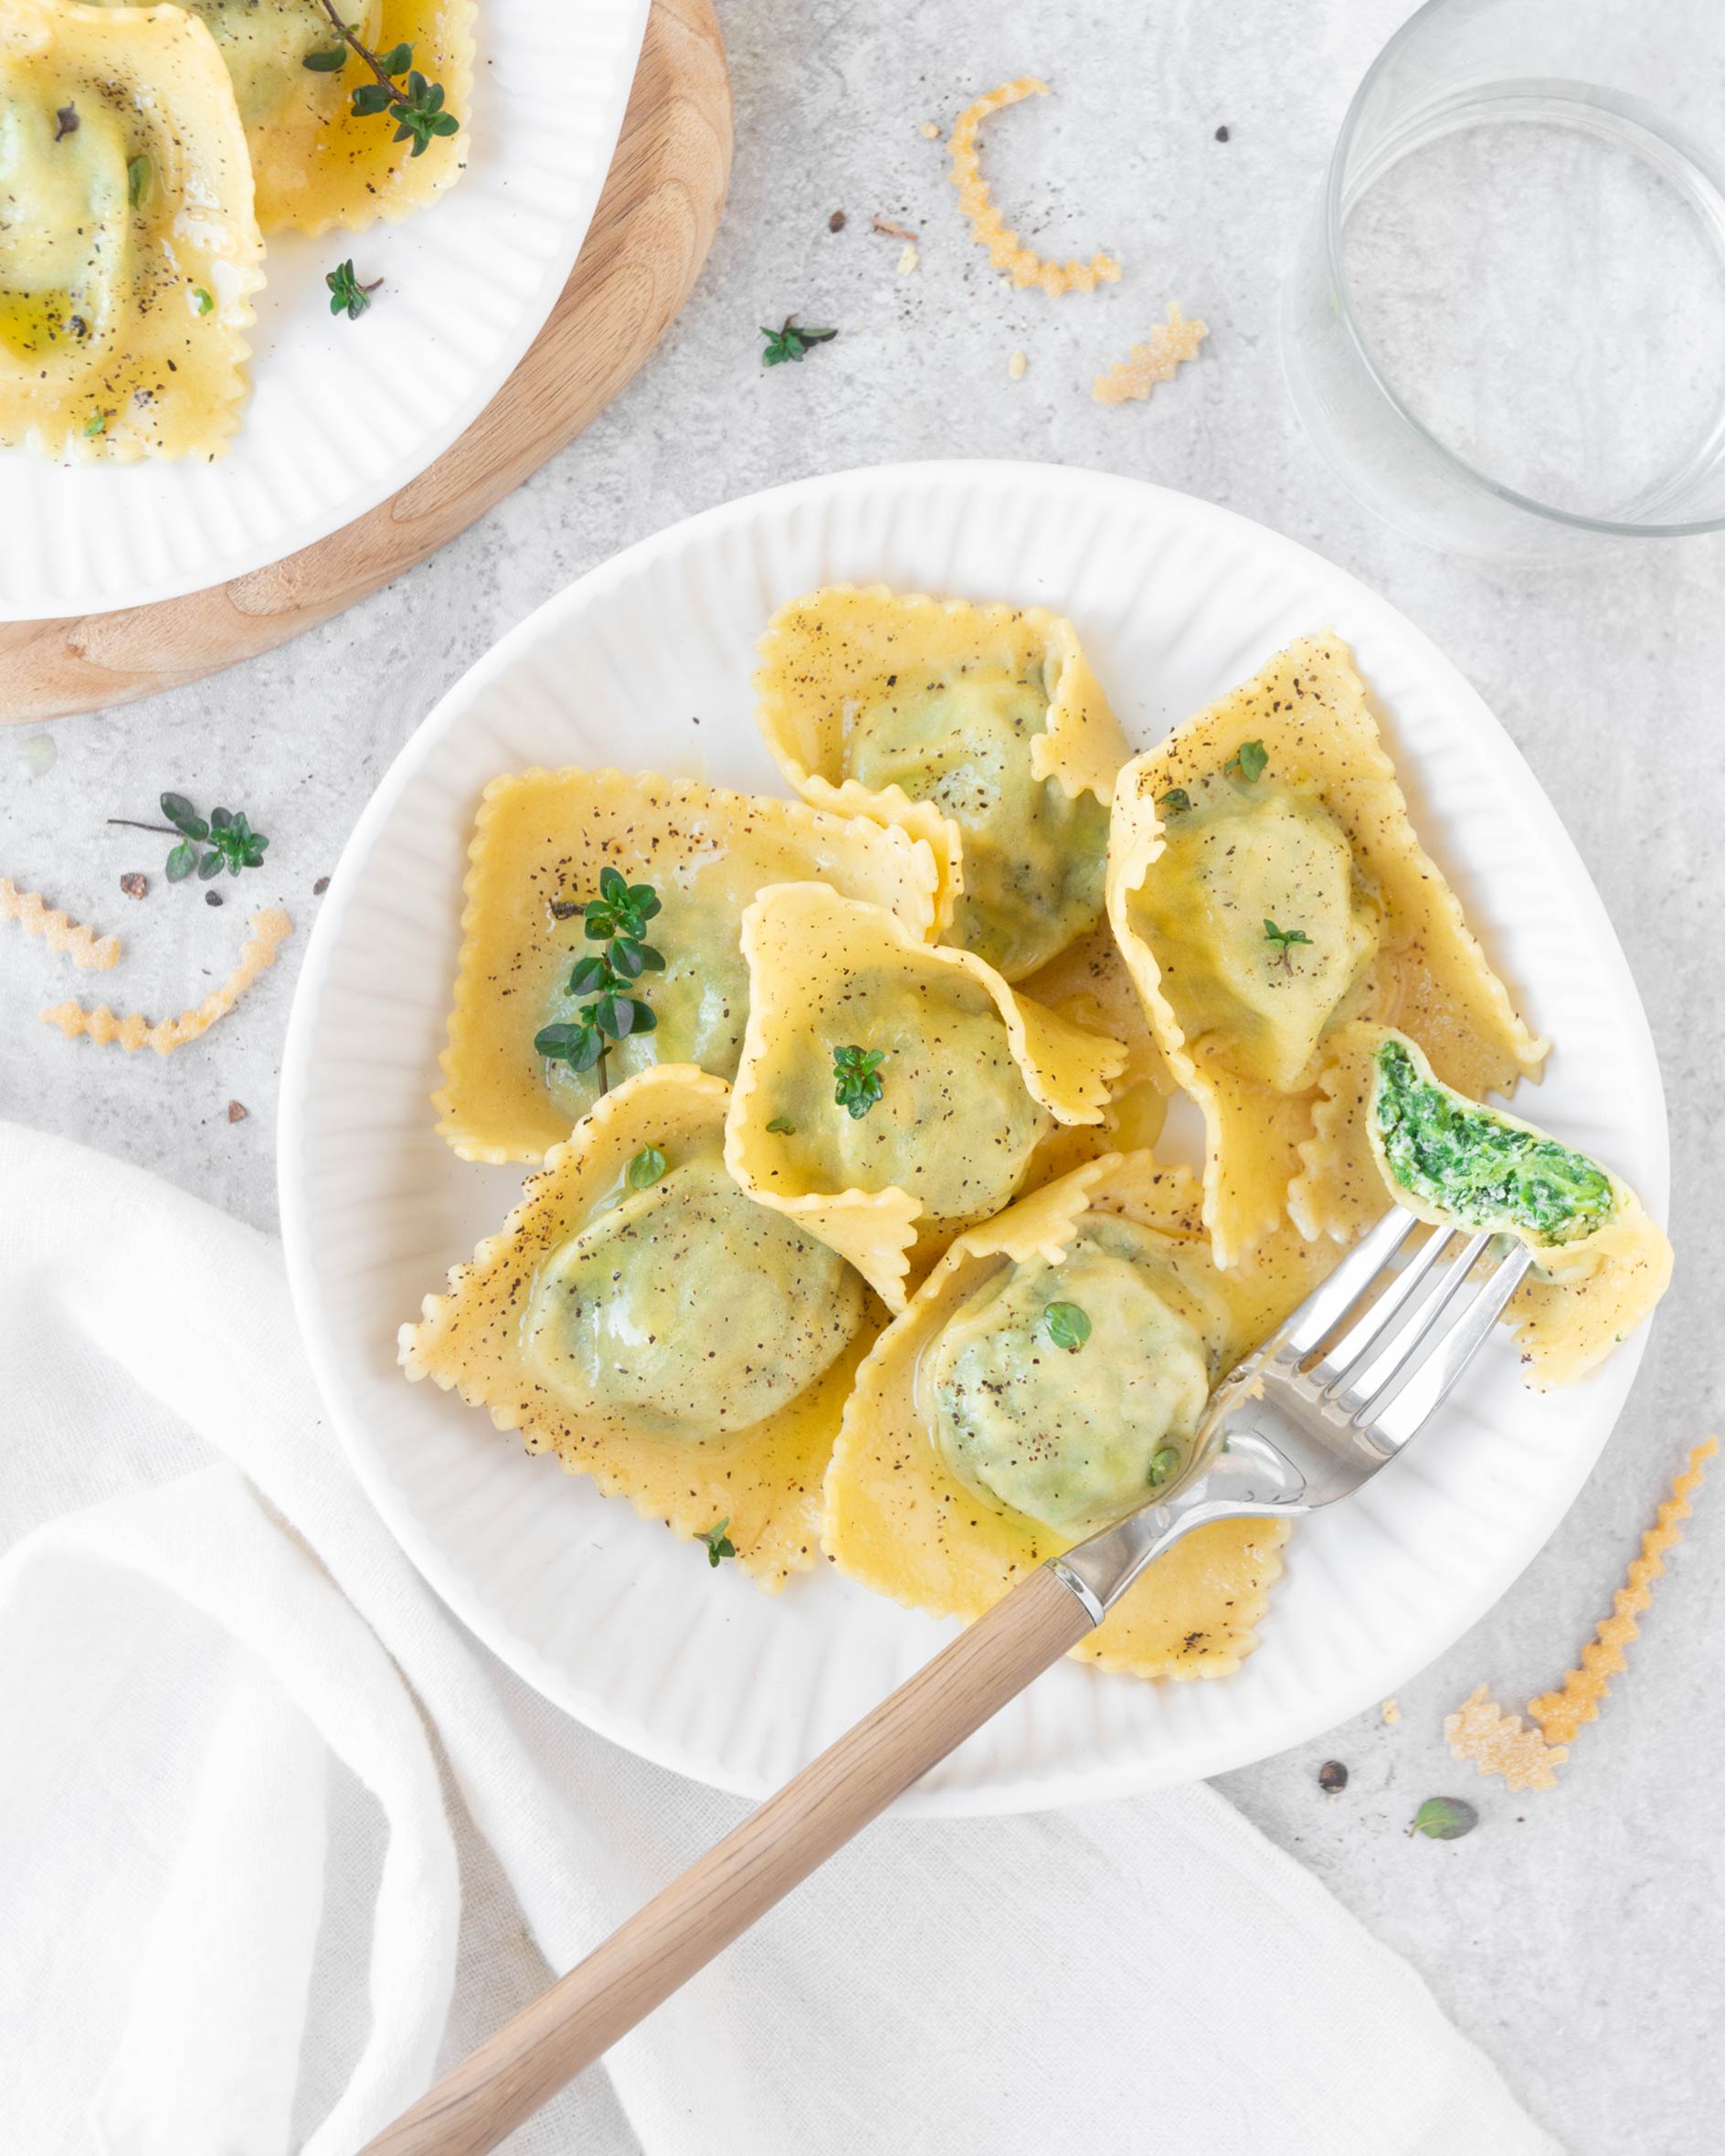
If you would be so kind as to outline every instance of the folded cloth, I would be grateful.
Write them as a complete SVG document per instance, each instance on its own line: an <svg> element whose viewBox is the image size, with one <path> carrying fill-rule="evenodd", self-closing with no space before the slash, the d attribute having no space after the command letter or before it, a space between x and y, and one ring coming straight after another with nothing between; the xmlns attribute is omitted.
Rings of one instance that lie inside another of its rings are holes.
<svg viewBox="0 0 1725 2156"><path fill-rule="evenodd" d="M0 1124L0 2146L21 2156L347 2156L465 2049L734 1823L745 1807L630 1757L539 1701L473 1643L421 1582L369 1506L325 1422L299 1346L277 1246L157 1179L91 1151ZM531 2156L954 2156L1094 2147L1121 2156L1527 2156L1554 2150L1408 1968L1210 1790L1200 1786L1058 1815L877 1823L507 2145Z"/></svg>

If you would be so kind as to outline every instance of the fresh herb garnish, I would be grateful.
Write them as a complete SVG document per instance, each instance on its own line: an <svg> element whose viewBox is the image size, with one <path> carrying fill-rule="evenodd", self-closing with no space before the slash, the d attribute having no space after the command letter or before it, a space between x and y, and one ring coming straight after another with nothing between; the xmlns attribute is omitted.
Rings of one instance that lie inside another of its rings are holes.
<svg viewBox="0 0 1725 2156"><path fill-rule="evenodd" d="M1156 808L1174 812L1182 812L1190 810L1191 804L1189 794L1183 788L1174 787L1169 789L1156 799Z"/></svg>
<svg viewBox="0 0 1725 2156"><path fill-rule="evenodd" d="M166 791L160 798L160 808L168 820L166 826L137 823L121 818L108 821L141 829L181 834L181 842L171 851L164 868L169 881L178 882L196 873L206 882L220 873L224 867L236 876L244 869L261 867L269 839L251 830L245 813L232 814L224 807L216 807L206 823L185 797ZM199 848L206 843L209 851L200 853Z"/></svg>
<svg viewBox="0 0 1725 2156"><path fill-rule="evenodd" d="M1278 956L1271 964L1279 963L1285 972L1292 973L1290 949L1293 945L1310 945L1311 939L1302 929L1282 929L1270 917L1264 917L1264 941L1278 946Z"/></svg>
<svg viewBox="0 0 1725 2156"><path fill-rule="evenodd" d="M215 303L210 293L203 288L195 288L192 296L196 311L201 316L207 315L213 309Z"/></svg>
<svg viewBox="0 0 1725 2156"><path fill-rule="evenodd" d="M769 366L787 362L801 362L810 348L833 340L839 333L831 328L818 329L797 326L793 317L788 316L778 332L764 326L760 333L767 340L762 357L764 365Z"/></svg>
<svg viewBox="0 0 1725 2156"><path fill-rule="evenodd" d="M711 1568L716 1569L723 1559L735 1557L736 1553L733 1543L726 1533L730 1518L726 1515L713 1528L697 1538L706 1546Z"/></svg>
<svg viewBox="0 0 1725 2156"><path fill-rule="evenodd" d="M1053 1346L1070 1352L1077 1352L1089 1338L1092 1328L1088 1316L1081 1306L1066 1301L1056 1301L1046 1305L1043 1315L1047 1333Z"/></svg>
<svg viewBox="0 0 1725 2156"><path fill-rule="evenodd" d="M1170 1445L1159 1448L1150 1460L1148 1472L1148 1480L1150 1487L1159 1487L1172 1477L1180 1464L1180 1453L1177 1447Z"/></svg>
<svg viewBox="0 0 1725 2156"><path fill-rule="evenodd" d="M349 50L370 70L375 79L352 90L349 108L355 118L386 114L397 122L396 142L412 138L411 156L420 155L433 138L455 134L460 123L454 114L444 110L445 90L412 67L413 47L404 41L382 55L363 45L353 27L343 21L333 0L323 0L323 8L343 42L305 55L302 65L311 71L334 73L343 69Z"/></svg>
<svg viewBox="0 0 1725 2156"><path fill-rule="evenodd" d="M1247 783L1254 782L1262 776L1267 765L1267 753L1263 743L1255 740L1242 744L1223 766L1224 775L1237 771Z"/></svg>
<svg viewBox="0 0 1725 2156"><path fill-rule="evenodd" d="M135 208L142 206L148 196L152 185L153 169L149 157L141 154L129 161L127 168L127 186L129 206Z"/></svg>
<svg viewBox="0 0 1725 2156"><path fill-rule="evenodd" d="M606 1042L656 1030L657 1018L646 1002L628 990L644 971L663 971L663 955L642 940L646 924L661 911L661 902L651 884L630 886L617 868L607 866L600 873L600 896L582 906L585 936L606 945L603 954L590 953L577 960L566 984L570 994L593 999L581 1007L577 1023L547 1026L535 1036L535 1051L552 1061L563 1061L577 1074L598 1065L601 1094L609 1088Z"/></svg>
<svg viewBox="0 0 1725 2156"><path fill-rule="evenodd" d="M884 1087L878 1072L885 1052L865 1051L857 1045L832 1049L832 1057L835 1081L834 1104L847 1109L852 1119L859 1119L883 1098Z"/></svg>
<svg viewBox="0 0 1725 2156"><path fill-rule="evenodd" d="M349 259L325 276L324 281L331 294L330 312L336 316L345 315L349 320L356 320L370 307L370 295L384 281L381 278L369 284L362 284L357 280L353 260Z"/></svg>
<svg viewBox="0 0 1725 2156"><path fill-rule="evenodd" d="M667 1166L666 1156L660 1148L650 1145L642 1148L630 1160L626 1171L626 1181L630 1189L639 1191L651 1188L665 1174Z"/></svg>
<svg viewBox="0 0 1725 2156"><path fill-rule="evenodd" d="M96 411L86 423L82 430L85 438L92 438L105 433L109 417L101 411Z"/></svg>
<svg viewBox="0 0 1725 2156"><path fill-rule="evenodd" d="M773 1135L794 1135L796 1126L787 1116L779 1115L769 1121L766 1126L767 1131Z"/></svg>
<svg viewBox="0 0 1725 2156"><path fill-rule="evenodd" d="M1434 1797L1424 1801L1417 1811L1409 1833L1417 1832L1430 1838L1443 1840L1456 1840L1470 1832L1478 1823L1477 1810L1465 1799Z"/></svg>

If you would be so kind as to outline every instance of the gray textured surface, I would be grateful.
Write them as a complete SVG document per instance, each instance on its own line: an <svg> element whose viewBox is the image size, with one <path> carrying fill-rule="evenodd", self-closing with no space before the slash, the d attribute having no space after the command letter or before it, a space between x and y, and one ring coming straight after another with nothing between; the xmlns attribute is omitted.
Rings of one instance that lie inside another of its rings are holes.
<svg viewBox="0 0 1725 2156"><path fill-rule="evenodd" d="M1369 1718L1226 1781L1227 1792L1419 1967L1540 2119L1575 2151L1694 2156L1719 2147L1718 1779L1725 1741L1715 1642L1725 1621L1725 1510L1715 1495L1676 1561L1624 1686L1554 1793L1514 1800L1446 1760L1440 1717L1481 1679L1514 1706L1558 1676L1602 1610L1683 1446L1720 1414L1721 935L1720 707L1725 642L1718 542L1619 553L1557 576L1512 575L1437 556L1367 519L1299 435L1281 387L1272 320L1277 267L1353 83L1402 11L1398 0L1266 1L1235 11L1170 0L1148 21L1093 0L1053 12L1015 0L882 16L827 1L735 0L725 10L738 111L736 186L714 257L690 308L642 375L590 432L481 525L414 576L295 646L206 683L112 715L0 734L1 869L131 942L124 995L151 1010L179 1007L232 964L246 899L280 899L309 928L312 895L385 765L431 703L499 634L562 585L640 535L733 495L813 470L926 454L1027 455L1139 474L1220 501L1313 545L1400 604L1471 677L1521 745L1576 840L1626 946L1659 1046L1671 1111L1679 1272L1628 1411L1598 1474L1540 1559L1467 1639L1402 1690L1399 1723ZM0 1109L136 1158L259 1224L273 1225L272 1137L280 1044L304 934L233 1023L167 1063L67 1044L28 1017L75 988L58 963L11 931L1 944ZM1030 237L1062 253L1111 245L1128 265L1121 286L1063 304L1001 288L955 222L939 146L918 129L1026 67L1042 70L1056 96L997 123L990 166ZM106 815L147 815L163 786L246 806L272 838L270 866L214 909L159 878L164 841L103 827ZM1205 359L1147 407L1101 410L1085 387L1173 299L1212 326ZM760 372L756 325L791 311L843 333L802 366ZM1453 1789L1479 1803L1480 1831L1452 1846L1403 1836L1420 1798ZM870 233L872 211L921 229L921 268L901 279L898 242ZM1321 1796L1315 1770L1331 1755L1352 1769L1345 1794ZM153 881L142 904L120 896L118 876L141 867Z"/></svg>

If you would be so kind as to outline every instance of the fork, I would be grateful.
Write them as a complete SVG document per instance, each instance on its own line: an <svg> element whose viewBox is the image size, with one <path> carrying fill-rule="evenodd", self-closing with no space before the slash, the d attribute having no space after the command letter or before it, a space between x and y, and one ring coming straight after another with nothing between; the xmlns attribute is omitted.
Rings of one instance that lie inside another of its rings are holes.
<svg viewBox="0 0 1725 2156"><path fill-rule="evenodd" d="M361 2156L482 2156L683 1984L1095 1626L1150 1563L1192 1528L1222 1519L1300 1517L1350 1495L1403 1447L1442 1402L1486 1339L1531 1262L1526 1244L1439 1228L1408 1250L1419 1220L1394 1207L1280 1326L1221 1380L1196 1434L1187 1473L1146 1506L1043 1564L369 2143Z"/></svg>

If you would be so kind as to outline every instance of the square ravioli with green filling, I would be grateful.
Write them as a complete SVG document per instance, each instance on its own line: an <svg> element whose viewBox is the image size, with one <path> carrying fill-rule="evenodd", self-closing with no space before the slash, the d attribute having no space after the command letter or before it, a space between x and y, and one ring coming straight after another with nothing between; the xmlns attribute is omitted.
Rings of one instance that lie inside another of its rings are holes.
<svg viewBox="0 0 1725 2156"><path fill-rule="evenodd" d="M1632 1189L1604 1166L1532 1125L1443 1083L1417 1043L1397 1030L1357 1022L1336 1036L1315 1108L1313 1136L1301 1146L1302 1178L1322 1188L1332 1235L1349 1241L1382 1215L1389 1197L1434 1225L1509 1235L1529 1244L1535 1262L1505 1312L1529 1383L1542 1390L1575 1382L1598 1365L1649 1316L1668 1285L1673 1262L1669 1242Z"/></svg>
<svg viewBox="0 0 1725 2156"><path fill-rule="evenodd" d="M264 279L246 145L222 61L201 21L175 7L103 9L67 0L7 0L0 9L0 446L27 446L43 456L90 462L220 456L241 421L254 298Z"/></svg>
<svg viewBox="0 0 1725 2156"><path fill-rule="evenodd" d="M520 1204L400 1333L400 1360L410 1379L432 1379L540 1451L689 1539L728 1543L741 1569L770 1591L817 1559L820 1479L855 1369L880 1323L860 1276L831 1249L779 1213L754 1203L726 1173L722 1152L727 1086L691 1066L657 1065L618 1086L526 1185Z"/></svg>
<svg viewBox="0 0 1725 2156"><path fill-rule="evenodd" d="M813 805L901 823L937 844L948 865L950 914L940 937L974 952L1009 980L1022 979L1095 926L1102 916L1109 796L1129 750L1070 623L1038 608L972 605L841 585L799 597L776 613L762 640L756 683L760 730L791 786Z"/></svg>
<svg viewBox="0 0 1725 2156"><path fill-rule="evenodd" d="M1326 1233L1326 1192L1309 1174L1292 1192L1330 1042L1340 1028L1360 1018L1397 1024L1424 1046L1441 1074L1470 1093L1504 1092L1540 1070L1547 1045L1526 1026L1465 920L1456 898L1414 834L1404 798L1345 644L1330 635L1303 639L1279 654L1252 681L1200 713L1121 773L1115 799L1108 874L1108 915L1169 1069L1204 1115L1204 1215L1221 1264L1242 1263L1280 1224L1286 1206L1306 1235Z"/></svg>
<svg viewBox="0 0 1725 2156"><path fill-rule="evenodd" d="M433 1097L440 1133L463 1158L498 1162L540 1160L598 1100L600 1073L536 1044L566 1049L594 996L579 968L604 946L587 932L608 871L648 895L652 910L641 925L662 966L642 975L637 988L652 1020L607 1046L605 1078L611 1083L658 1062L692 1062L727 1081L737 1070L748 1012L748 972L740 949L741 913L762 886L789 878L822 878L841 892L888 907L918 942L933 930L938 873L928 844L860 816L841 817L784 799L748 796L683 780L570 768L504 775L485 787L470 848L461 949L442 1066L445 1083Z"/></svg>
<svg viewBox="0 0 1725 2156"><path fill-rule="evenodd" d="M1042 1142L1056 1126L1098 1122L1127 1056L1123 1045L1078 1026L1018 993L971 952L919 944L893 914L810 882L767 887L744 914L743 946L749 968L750 1020L727 1122L726 1159L739 1183L764 1204L780 1210L851 1260L893 1309L903 1308L908 1274L926 1267L964 1226L998 1211L1025 1182Z"/></svg>
<svg viewBox="0 0 1725 2156"><path fill-rule="evenodd" d="M974 1620L1035 1567L1141 1506L1182 1476L1214 1383L1308 1293L1326 1261L1287 1228L1272 1240L1251 1270L1217 1268L1201 1222L1201 1193L1193 1176L1136 1153L1086 1164L959 1238L862 1362L826 1479L824 1537L835 1564L870 1588L934 1614ZM1229 1675L1253 1645L1287 1533L1286 1523L1248 1520L1212 1524L1187 1536L1145 1573L1076 1654L1148 1678Z"/></svg>

